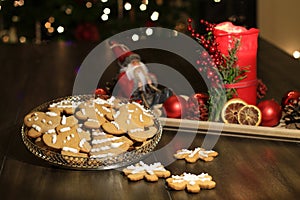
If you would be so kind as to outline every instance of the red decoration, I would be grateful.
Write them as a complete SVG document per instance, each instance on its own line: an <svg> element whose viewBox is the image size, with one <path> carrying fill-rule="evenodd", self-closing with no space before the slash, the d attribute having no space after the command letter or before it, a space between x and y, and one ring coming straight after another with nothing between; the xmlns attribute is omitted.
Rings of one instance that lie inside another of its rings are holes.
<svg viewBox="0 0 300 200"><path fill-rule="evenodd" d="M208 105L209 95L205 93L197 93L188 98L188 109L186 118L188 119L195 120L207 121L208 119Z"/></svg>
<svg viewBox="0 0 300 200"><path fill-rule="evenodd" d="M300 91L290 90L292 91L287 92L283 97L281 102L281 106L284 107L284 106L293 104L294 101L299 101L300 99Z"/></svg>
<svg viewBox="0 0 300 200"><path fill-rule="evenodd" d="M268 126L270 127L278 125L278 124L280 121L282 114L282 110L280 104L278 103L273 99L269 100L265 100L260 102L257 106L261 111L262 116L262 120L261 125L264 126Z"/></svg>
<svg viewBox="0 0 300 200"><path fill-rule="evenodd" d="M222 54L227 55L229 49L233 47L234 38L241 39L239 50L237 52L237 61L236 66L249 66L249 70L246 74L246 78L240 81L240 83L243 83L243 86L239 86L237 89L238 97L246 101L247 103L255 105L256 104L257 90L257 69L256 65L257 59L257 41L259 30L254 28L248 30L243 27L234 25L230 22L224 22L217 25L214 30L214 34L216 37L216 41L219 45L218 48Z"/></svg>
<svg viewBox="0 0 300 200"><path fill-rule="evenodd" d="M266 94L268 89L266 85L265 85L261 79L258 79L257 86L257 96L259 99L263 99L261 98L265 97Z"/></svg>
<svg viewBox="0 0 300 200"><path fill-rule="evenodd" d="M101 97L99 98L107 99L108 98L108 94L106 90L102 88L97 88L94 93L96 97Z"/></svg>
<svg viewBox="0 0 300 200"><path fill-rule="evenodd" d="M76 27L75 34L76 39L80 41L87 41L96 42L100 40L100 36L99 31L97 26L91 23L82 23L84 24L80 24Z"/></svg>
<svg viewBox="0 0 300 200"><path fill-rule="evenodd" d="M171 95L163 104L163 106L166 116L170 118L182 118L185 114L187 110L188 106L187 102L183 97L175 95Z"/></svg>

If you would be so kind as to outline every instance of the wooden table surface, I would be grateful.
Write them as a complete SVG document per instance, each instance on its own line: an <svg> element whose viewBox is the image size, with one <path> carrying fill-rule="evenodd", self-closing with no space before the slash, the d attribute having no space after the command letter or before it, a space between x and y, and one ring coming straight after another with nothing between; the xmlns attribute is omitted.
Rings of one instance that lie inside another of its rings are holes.
<svg viewBox="0 0 300 200"><path fill-rule="evenodd" d="M232 137L221 135L214 149L220 153L214 161L207 163L199 161L194 164L188 164L181 160L174 162L165 167L174 174L180 174L184 172L198 173L205 172L209 173L218 184L214 190L203 190L197 194L190 194L184 191L174 191L167 188L163 178L154 184L143 181L133 182L128 181L119 170L92 171L65 169L58 166L54 166L36 157L28 151L22 141L20 132L23 118L31 109L43 103L56 98L71 95L76 72L86 56L97 44L59 43L41 45L26 44L22 45L0 45L0 68L1 76L0 83L2 87L1 101L0 132L0 199L114 199L244 199L298 199L300 195L300 142L294 142L270 141L272 140ZM260 39L258 55L258 77L262 79L269 88L266 98L273 98L279 101L285 92L292 89L300 90L300 63L267 42ZM177 131L165 129L157 149L162 148L172 140ZM191 148L201 145L206 134L198 133L192 143ZM186 132L186 138L193 133ZM156 155L152 154L146 161Z"/></svg>

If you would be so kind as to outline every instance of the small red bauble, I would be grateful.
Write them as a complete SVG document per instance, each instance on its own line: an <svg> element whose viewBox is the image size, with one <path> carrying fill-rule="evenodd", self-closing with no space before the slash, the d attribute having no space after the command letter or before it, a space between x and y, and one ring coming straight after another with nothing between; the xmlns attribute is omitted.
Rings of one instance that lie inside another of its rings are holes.
<svg viewBox="0 0 300 200"><path fill-rule="evenodd" d="M257 106L260 110L262 115L262 120L261 125L264 126L268 126L270 127L278 125L278 124L280 121L282 114L282 110L280 104L278 103L273 99L269 100L265 100L260 102Z"/></svg>
<svg viewBox="0 0 300 200"><path fill-rule="evenodd" d="M107 95L107 93L105 89L101 88L97 88L94 93L95 93L96 97L97 96Z"/></svg>
<svg viewBox="0 0 300 200"><path fill-rule="evenodd" d="M199 120L203 121L207 121L208 117L208 105L209 95L205 93L198 93L191 95L188 99L187 104L188 102L188 107L187 116L186 114L187 119Z"/></svg>
<svg viewBox="0 0 300 200"><path fill-rule="evenodd" d="M300 99L300 91L296 91L292 90L288 92L283 96L281 103L282 108L283 107L287 105L291 105L294 101L299 101Z"/></svg>
<svg viewBox="0 0 300 200"><path fill-rule="evenodd" d="M190 98L189 100L192 102L193 102L192 99L196 99L200 106L201 105L205 105L207 104L209 99L209 95L205 93L195 93L197 94L193 94Z"/></svg>
<svg viewBox="0 0 300 200"><path fill-rule="evenodd" d="M183 117L186 112L187 108L188 107L187 102L183 97L175 95L171 95L163 104L163 106L166 116L170 118L179 118Z"/></svg>

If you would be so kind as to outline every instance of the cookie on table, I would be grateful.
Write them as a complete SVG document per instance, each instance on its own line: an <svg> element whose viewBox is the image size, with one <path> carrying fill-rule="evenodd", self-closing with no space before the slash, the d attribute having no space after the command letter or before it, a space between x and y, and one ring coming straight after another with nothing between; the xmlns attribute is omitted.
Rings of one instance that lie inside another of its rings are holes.
<svg viewBox="0 0 300 200"><path fill-rule="evenodd" d="M184 159L188 162L190 163L194 163L198 160L200 159L206 162L211 161L217 156L218 156L218 152L217 152L213 150L206 150L202 148L198 147L193 150L184 149L178 150L177 151L174 155L175 158L178 159Z"/></svg>
<svg viewBox="0 0 300 200"><path fill-rule="evenodd" d="M202 173L198 175L184 172L183 174L179 175L173 175L169 178L166 179L166 181L169 187L175 190L185 190L185 189L189 192L193 193L197 193L200 192L201 189L212 189L216 187L216 182L212 180L212 176L206 173Z"/></svg>
<svg viewBox="0 0 300 200"><path fill-rule="evenodd" d="M159 178L166 178L170 176L171 175L170 171L166 170L163 165L159 162L148 165L141 161L135 165L131 165L123 169L123 173L127 176L129 180L134 181L138 181L144 179L150 182L153 182L158 181Z"/></svg>

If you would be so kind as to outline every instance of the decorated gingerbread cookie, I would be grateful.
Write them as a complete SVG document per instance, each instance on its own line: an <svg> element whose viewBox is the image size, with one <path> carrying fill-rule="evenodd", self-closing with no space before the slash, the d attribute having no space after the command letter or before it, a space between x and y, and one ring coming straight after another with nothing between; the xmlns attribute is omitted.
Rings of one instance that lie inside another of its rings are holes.
<svg viewBox="0 0 300 200"><path fill-rule="evenodd" d="M135 102L128 104L128 112L132 114L132 122L136 124L138 126L145 127L152 126L154 123L153 119L153 115L146 109L141 105Z"/></svg>
<svg viewBox="0 0 300 200"><path fill-rule="evenodd" d="M49 105L49 109L50 111L55 110L53 111L58 111L65 114L74 114L76 108L79 106L80 102L68 100L63 100L55 103L53 103Z"/></svg>
<svg viewBox="0 0 300 200"><path fill-rule="evenodd" d="M196 162L199 158L200 159L207 162L210 161L212 161L217 155L218 157L218 152L217 152L213 150L206 150L202 148L198 147L193 150L183 149L177 151L174 155L175 158L180 159L185 159L187 162L192 163Z"/></svg>
<svg viewBox="0 0 300 200"><path fill-rule="evenodd" d="M72 156L85 158L89 157L95 160L111 156L115 156L125 152L137 149L147 143L157 132L157 128L154 124L154 116L141 105L127 102L112 97L103 99L99 98L92 98L85 100L78 99L72 100L63 100L50 104L44 111L32 112L25 116L24 123L27 129L27 134L38 146L52 150L56 152L61 152L62 155L68 157L72 160Z"/></svg>
<svg viewBox="0 0 300 200"><path fill-rule="evenodd" d="M129 180L134 181L138 181L144 179L145 179L148 181L153 182L158 181L159 178L166 178L170 176L171 175L170 171L166 170L163 165L159 162L148 165L141 161L135 165L131 165L124 169L123 168L123 173L127 176Z"/></svg>
<svg viewBox="0 0 300 200"><path fill-rule="evenodd" d="M133 129L128 130L128 134L130 138L138 142L145 142L148 138L152 138L157 132L157 128L153 126L149 127L145 128L147 129L143 128L139 128Z"/></svg>
<svg viewBox="0 0 300 200"><path fill-rule="evenodd" d="M74 126L57 133L52 133L44 134L42 138L43 138L43 142L49 147L60 150L66 155L69 153L71 155L75 155L80 156L84 155L82 153L88 154L87 153L90 151L91 147L90 145L85 138L81 138L77 131L76 126Z"/></svg>
<svg viewBox="0 0 300 200"><path fill-rule="evenodd" d="M27 114L24 119L24 124L28 127L30 128L27 134L29 137L33 138L37 138L41 136L44 133L53 131L54 128L58 125L59 125L61 118L57 113L53 112L46 112L48 113L40 112L34 112Z"/></svg>
<svg viewBox="0 0 300 200"><path fill-rule="evenodd" d="M184 173L181 175L173 175L169 178L166 179L166 181L169 187L175 190L185 190L185 189L189 192L193 193L197 193L200 192L201 189L212 189L216 187L216 182L212 180L212 177L206 173L202 173L198 175L193 174L189 173Z"/></svg>
<svg viewBox="0 0 300 200"><path fill-rule="evenodd" d="M93 132L93 138L91 142L92 143L92 147L90 151L90 157L93 158L105 158L111 156L115 156L125 152L132 146L133 142L127 138L128 137L122 136L120 137L107 134L105 132L97 131L98 132Z"/></svg>

